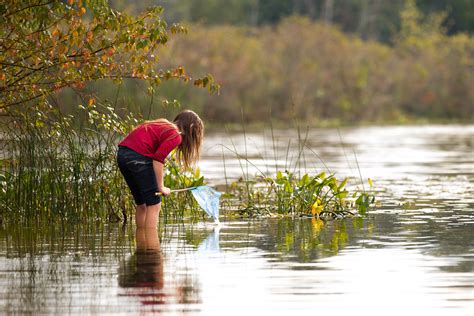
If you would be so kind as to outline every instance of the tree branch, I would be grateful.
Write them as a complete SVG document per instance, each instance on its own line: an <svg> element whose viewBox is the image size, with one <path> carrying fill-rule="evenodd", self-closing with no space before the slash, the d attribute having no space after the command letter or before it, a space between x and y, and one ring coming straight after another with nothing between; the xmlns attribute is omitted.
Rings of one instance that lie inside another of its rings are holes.
<svg viewBox="0 0 474 316"><path fill-rule="evenodd" d="M22 11L30 9L35 7L39 7L51 4L57 2L55 1L51 1L49 2L44 3L33 5L32 5L19 9L16 11L9 13L4 16L4 18L6 18L10 16L18 13Z"/></svg>

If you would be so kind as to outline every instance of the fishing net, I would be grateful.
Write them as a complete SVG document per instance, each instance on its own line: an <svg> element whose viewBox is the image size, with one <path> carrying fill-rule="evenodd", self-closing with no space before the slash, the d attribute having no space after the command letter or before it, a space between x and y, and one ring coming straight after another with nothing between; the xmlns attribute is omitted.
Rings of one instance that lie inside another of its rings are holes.
<svg viewBox="0 0 474 316"><path fill-rule="evenodd" d="M199 186L191 190L191 191L195 199L203 210L211 217L214 218L215 222L219 222L219 204L220 196L223 194L207 186Z"/></svg>

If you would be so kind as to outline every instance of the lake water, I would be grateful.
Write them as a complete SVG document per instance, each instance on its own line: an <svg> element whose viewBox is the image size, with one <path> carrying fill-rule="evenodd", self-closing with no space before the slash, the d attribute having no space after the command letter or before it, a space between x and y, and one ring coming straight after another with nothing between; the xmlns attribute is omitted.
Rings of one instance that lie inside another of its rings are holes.
<svg viewBox="0 0 474 316"><path fill-rule="evenodd" d="M210 222L179 222L162 224L159 231L136 231L132 225L108 224L72 225L52 227L1 227L0 232L0 314L100 314L239 315L314 315L318 313L368 315L474 315L474 126L377 127L300 131L268 131L261 133L207 135L200 167L210 183L220 185L230 182L243 175L272 174L276 169L301 170L314 173L329 169L341 177L351 177L352 187L361 187L360 179L373 179L379 204L367 216L323 223L310 218L281 219L225 220L217 227ZM234 150L247 157L249 162L235 159ZM307 146L303 148L298 140L306 139Z"/></svg>

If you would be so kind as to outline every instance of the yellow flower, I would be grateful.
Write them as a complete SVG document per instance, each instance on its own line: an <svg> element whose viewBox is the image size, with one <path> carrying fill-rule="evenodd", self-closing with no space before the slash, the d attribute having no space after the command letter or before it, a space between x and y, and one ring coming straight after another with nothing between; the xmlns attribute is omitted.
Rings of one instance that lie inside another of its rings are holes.
<svg viewBox="0 0 474 316"><path fill-rule="evenodd" d="M313 203L311 210L313 216L317 215L318 217L322 210L323 210L324 206L319 198Z"/></svg>

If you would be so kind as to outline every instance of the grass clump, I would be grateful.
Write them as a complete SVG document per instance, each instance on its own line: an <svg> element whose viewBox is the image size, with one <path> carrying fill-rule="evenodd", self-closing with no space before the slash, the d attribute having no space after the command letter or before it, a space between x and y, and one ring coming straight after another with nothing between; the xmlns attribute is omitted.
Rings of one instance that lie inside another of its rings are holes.
<svg viewBox="0 0 474 316"><path fill-rule="evenodd" d="M369 207L375 200L374 194L363 191L356 191L351 194L346 187L348 177L339 182L333 173L328 175L324 172L313 175L305 174L300 177L289 171L278 171L274 177L258 177L252 181L245 181L241 179L231 184L230 189L226 196L234 200L237 204L236 208L241 215L251 216L262 215L275 215L310 216L319 218L332 219L366 213Z"/></svg>

